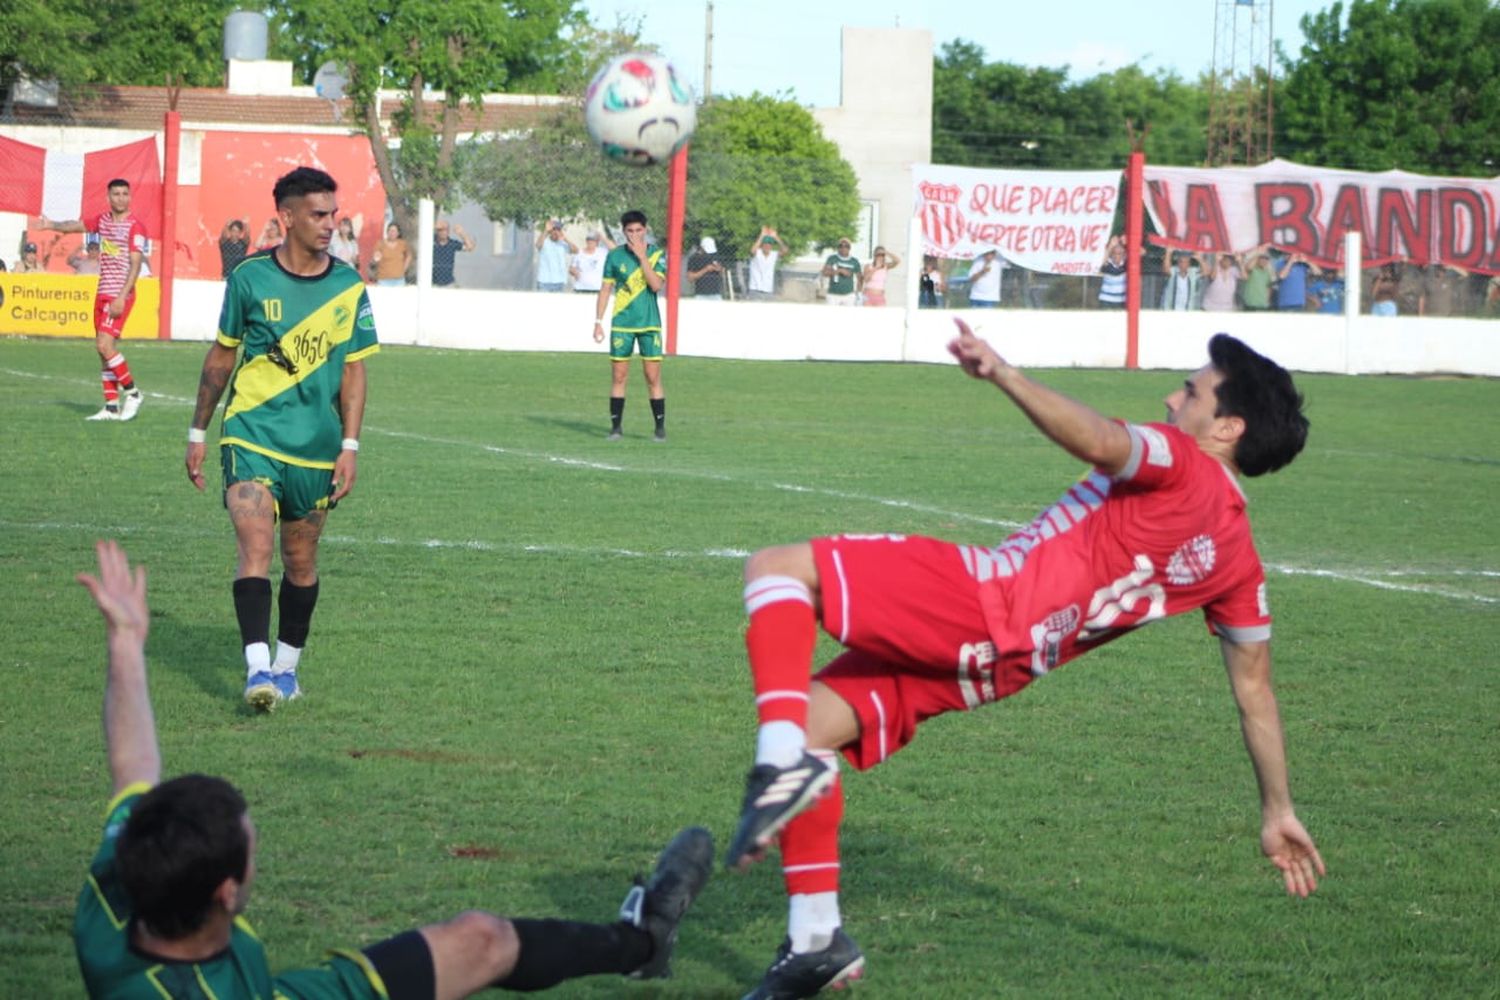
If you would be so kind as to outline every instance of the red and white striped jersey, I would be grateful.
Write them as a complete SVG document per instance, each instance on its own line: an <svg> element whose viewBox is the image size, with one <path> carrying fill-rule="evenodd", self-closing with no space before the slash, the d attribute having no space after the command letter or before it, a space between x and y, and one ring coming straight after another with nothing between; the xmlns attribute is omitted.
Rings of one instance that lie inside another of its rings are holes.
<svg viewBox="0 0 1500 1000"><path fill-rule="evenodd" d="M146 253L147 234L143 224L133 214L116 221L111 212L105 210L87 229L90 234L97 234L100 242L100 265L98 295L116 296L123 288L128 277L131 251Z"/></svg>
<svg viewBox="0 0 1500 1000"><path fill-rule="evenodd" d="M1202 608L1211 631L1238 642L1269 639L1271 621L1265 595L1264 571L1253 543L1244 495L1229 468L1202 451L1193 438L1167 424L1126 425L1133 446L1127 465L1113 479L1097 470L1074 486L1030 524L994 548L960 546L968 571L979 581L981 602L998 655L1039 675L1130 630L1165 616Z"/></svg>

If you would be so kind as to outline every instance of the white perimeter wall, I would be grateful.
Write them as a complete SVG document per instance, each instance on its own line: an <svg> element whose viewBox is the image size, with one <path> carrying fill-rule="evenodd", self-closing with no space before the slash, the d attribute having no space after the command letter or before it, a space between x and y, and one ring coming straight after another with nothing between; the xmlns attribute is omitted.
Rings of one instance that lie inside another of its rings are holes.
<svg viewBox="0 0 1500 1000"><path fill-rule="evenodd" d="M948 362L945 346L954 333L953 317L963 316L1011 361L1022 366L1116 368L1124 366L1126 329L1124 312L1082 311L974 310L913 311L775 302L697 302L687 298L680 303L679 355L742 359ZM1500 322L1489 320L1319 316L1315 315L1144 311L1140 323L1140 365L1145 368L1193 370L1206 361L1206 339L1215 332L1229 332L1293 370L1341 373L1458 373L1500 377ZM369 290L382 343L484 350L604 352L592 339L594 296L529 292L372 286ZM224 287L222 281L178 280L174 287L172 339L207 341L214 336Z"/></svg>

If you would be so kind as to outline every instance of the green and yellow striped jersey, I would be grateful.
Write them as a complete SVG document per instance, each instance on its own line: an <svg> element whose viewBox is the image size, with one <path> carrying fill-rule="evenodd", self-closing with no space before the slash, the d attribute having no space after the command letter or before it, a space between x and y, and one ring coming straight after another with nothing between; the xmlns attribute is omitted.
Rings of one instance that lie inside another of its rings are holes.
<svg viewBox="0 0 1500 1000"><path fill-rule="evenodd" d="M371 306L362 280L354 269L330 256L328 270L311 278L294 275L282 268L272 250L247 257L229 276L218 328L218 343L228 348L244 347L241 362L233 377L223 419L221 444L235 444L293 465L331 469L339 453L343 436L339 399L345 365L379 351Z"/></svg>
<svg viewBox="0 0 1500 1000"><path fill-rule="evenodd" d="M657 297L650 289L638 258L625 244L610 250L605 261L603 280L614 283L614 308L611 328L613 332L635 334L661 332L662 324ZM664 249L650 245L647 249L647 262L658 275L666 276L667 262Z"/></svg>

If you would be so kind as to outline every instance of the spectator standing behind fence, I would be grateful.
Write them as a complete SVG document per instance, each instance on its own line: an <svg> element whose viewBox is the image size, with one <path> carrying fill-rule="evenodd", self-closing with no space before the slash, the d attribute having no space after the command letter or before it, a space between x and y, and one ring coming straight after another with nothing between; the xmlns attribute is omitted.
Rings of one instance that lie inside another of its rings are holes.
<svg viewBox="0 0 1500 1000"><path fill-rule="evenodd" d="M74 274L83 275L100 275L99 241L92 239L86 239L69 257L67 262Z"/></svg>
<svg viewBox="0 0 1500 1000"><path fill-rule="evenodd" d="M899 266L899 258L882 247L876 247L870 264L864 273L864 305L874 307L882 307L886 305L886 288L889 271Z"/></svg>
<svg viewBox="0 0 1500 1000"><path fill-rule="evenodd" d="M401 286L405 284L405 276L411 263L412 256L409 246L402 236L399 225L393 222L387 226L385 238L377 243L371 255L371 272L376 283L383 286Z"/></svg>
<svg viewBox="0 0 1500 1000"><path fill-rule="evenodd" d="M946 282L935 257L927 256L924 260L923 270L919 278L919 308L941 308L944 301Z"/></svg>
<svg viewBox="0 0 1500 1000"><path fill-rule="evenodd" d="M1448 317L1465 315L1466 311L1464 300L1464 285L1469 273L1461 269L1433 263L1426 269L1421 297L1418 304L1418 314L1424 316Z"/></svg>
<svg viewBox="0 0 1500 1000"><path fill-rule="evenodd" d="M773 298L775 293L775 269L780 257L788 248L775 229L768 226L762 226L760 235L748 264L748 298L765 300Z"/></svg>
<svg viewBox="0 0 1500 1000"><path fill-rule="evenodd" d="M1163 268L1165 279L1159 308L1169 311L1187 311L1201 308L1202 274L1196 258L1188 253L1169 254L1163 255Z"/></svg>
<svg viewBox="0 0 1500 1000"><path fill-rule="evenodd" d="M1397 297L1398 282L1393 267L1387 265L1379 271L1372 285L1370 297L1370 315L1386 317L1398 316Z"/></svg>
<svg viewBox="0 0 1500 1000"><path fill-rule="evenodd" d="M1203 288L1201 306L1204 311L1216 311L1221 312L1234 311L1237 289L1243 277L1241 263L1231 254L1207 255L1205 275L1207 281Z"/></svg>
<svg viewBox="0 0 1500 1000"><path fill-rule="evenodd" d="M1313 275L1320 272L1311 265L1301 253L1294 253L1286 258L1281 267L1277 270L1276 309L1280 311L1303 311L1307 308L1309 279Z"/></svg>
<svg viewBox="0 0 1500 1000"><path fill-rule="evenodd" d="M357 271L359 270L359 256L358 241L352 220L347 217L339 220L338 228L330 239L328 250L330 256L352 267Z"/></svg>
<svg viewBox="0 0 1500 1000"><path fill-rule="evenodd" d="M969 297L970 308L998 308L1001 298L1001 272L1007 266L999 257L995 249L991 248L983 252L975 261L970 270L968 279Z"/></svg>
<svg viewBox="0 0 1500 1000"><path fill-rule="evenodd" d="M249 243L244 222L238 219L231 219L225 223L218 240L218 247L221 260L221 276L226 278L249 252Z"/></svg>
<svg viewBox="0 0 1500 1000"><path fill-rule="evenodd" d="M839 240L836 253L828 256L821 272L828 281L826 300L829 305L851 306L856 304L856 296L862 281L862 265L851 253L852 245L848 238Z"/></svg>
<svg viewBox="0 0 1500 1000"><path fill-rule="evenodd" d="M458 223L454 223L451 227L452 234L450 237L450 223L445 220L440 220L435 224L431 267L432 285L439 287L452 287L455 283L454 270L457 252L471 252L474 248L474 242Z"/></svg>
<svg viewBox="0 0 1500 1000"><path fill-rule="evenodd" d="M256 242L255 249L261 251L273 249L283 242L284 236L279 221L274 218L268 220L263 228L259 237Z"/></svg>
<svg viewBox="0 0 1500 1000"><path fill-rule="evenodd" d="M698 248L687 260L687 278L694 282L694 297L706 299L723 299L724 268L718 257L716 241L710 236L704 236L701 240Z"/></svg>
<svg viewBox="0 0 1500 1000"><path fill-rule="evenodd" d="M536 285L539 290L551 293L564 292L568 276L568 266L572 255L577 254L578 248L565 236L560 219L552 218L537 237L535 245L538 255Z"/></svg>
<svg viewBox="0 0 1500 1000"><path fill-rule="evenodd" d="M1309 287L1309 307L1314 309L1318 314L1339 315L1344 312L1345 287L1343 279L1333 272L1322 272L1312 282Z"/></svg>
<svg viewBox="0 0 1500 1000"><path fill-rule="evenodd" d="M597 294L601 288L605 263L608 255L608 250L601 245L601 241L611 250L615 245L608 237L595 230L587 234L584 248L572 256L569 270L575 293Z"/></svg>
<svg viewBox="0 0 1500 1000"><path fill-rule="evenodd" d="M22 247L22 254L14 269L15 273L37 273L45 270L38 258L38 248L34 242L25 242Z"/></svg>
<svg viewBox="0 0 1500 1000"><path fill-rule="evenodd" d="M1245 311L1267 311L1271 308L1274 277L1269 260L1262 246L1250 253L1241 293L1241 301Z"/></svg>
<svg viewBox="0 0 1500 1000"><path fill-rule="evenodd" d="M1126 304L1127 278L1126 250L1123 236L1116 235L1111 238L1107 246L1107 259L1100 268L1102 276L1098 297L1099 305L1104 308L1124 308Z"/></svg>

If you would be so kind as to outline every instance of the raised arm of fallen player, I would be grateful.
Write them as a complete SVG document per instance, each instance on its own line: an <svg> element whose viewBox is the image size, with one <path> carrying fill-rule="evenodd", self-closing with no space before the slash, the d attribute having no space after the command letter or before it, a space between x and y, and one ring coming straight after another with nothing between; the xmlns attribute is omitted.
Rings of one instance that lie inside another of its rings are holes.
<svg viewBox="0 0 1500 1000"><path fill-rule="evenodd" d="M949 343L948 348L965 372L975 378L992 382L1008 396L1046 436L1077 458L1111 475L1125 468L1131 453L1131 438L1123 426L1083 404L1030 379L1019 369L1009 364L984 340L976 336L962 319L954 319L960 334Z"/></svg>

